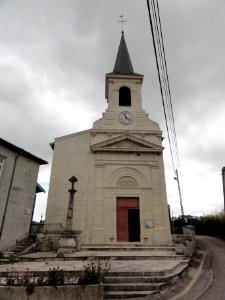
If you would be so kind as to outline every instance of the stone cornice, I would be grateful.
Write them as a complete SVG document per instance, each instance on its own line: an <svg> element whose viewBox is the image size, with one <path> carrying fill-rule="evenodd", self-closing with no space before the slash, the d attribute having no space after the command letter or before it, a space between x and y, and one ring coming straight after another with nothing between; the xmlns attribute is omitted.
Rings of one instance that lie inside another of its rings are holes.
<svg viewBox="0 0 225 300"><path fill-rule="evenodd" d="M105 141L91 145L90 148L92 152L126 152L126 153L130 152L141 153L145 152L150 153L160 153L163 151L163 147L160 146L152 143L130 134L124 134L117 137L109 139Z"/></svg>
<svg viewBox="0 0 225 300"><path fill-rule="evenodd" d="M128 133L129 135L129 131L127 130L123 130L117 129L119 130L113 129L94 129L90 129L90 132L92 136L96 135L97 134L106 134L111 135L120 134L124 134ZM131 130L130 132L133 134L140 134L141 136L150 135L154 135L158 137L162 137L162 131L160 130Z"/></svg>

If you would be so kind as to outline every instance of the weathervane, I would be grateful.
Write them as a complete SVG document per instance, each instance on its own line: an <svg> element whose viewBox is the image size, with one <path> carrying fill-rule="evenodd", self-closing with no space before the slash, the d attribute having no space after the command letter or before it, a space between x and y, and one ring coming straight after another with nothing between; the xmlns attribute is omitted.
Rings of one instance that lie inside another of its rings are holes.
<svg viewBox="0 0 225 300"><path fill-rule="evenodd" d="M121 20L117 22L121 24L122 30L122 34L123 32L123 23L127 22L127 21L123 19L123 15L124 14L120 15Z"/></svg>

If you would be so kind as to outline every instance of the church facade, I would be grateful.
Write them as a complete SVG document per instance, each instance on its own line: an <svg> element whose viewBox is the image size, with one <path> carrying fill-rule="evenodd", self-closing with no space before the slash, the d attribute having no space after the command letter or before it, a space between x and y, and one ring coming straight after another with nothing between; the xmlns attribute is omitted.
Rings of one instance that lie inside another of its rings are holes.
<svg viewBox="0 0 225 300"><path fill-rule="evenodd" d="M105 91L108 106L101 119L96 121L91 129L54 139L53 147L54 151L45 223L61 223L64 227L66 222L70 183L68 179L72 176L76 176L77 178L73 217L73 230L82 230L82 244L88 244L137 243L151 245L161 245L171 243L171 239L168 206L167 201L163 159L162 134L158 124L149 119L147 114L142 107L141 91L143 79L143 75L134 72L124 37L123 32L113 72L106 74Z"/></svg>

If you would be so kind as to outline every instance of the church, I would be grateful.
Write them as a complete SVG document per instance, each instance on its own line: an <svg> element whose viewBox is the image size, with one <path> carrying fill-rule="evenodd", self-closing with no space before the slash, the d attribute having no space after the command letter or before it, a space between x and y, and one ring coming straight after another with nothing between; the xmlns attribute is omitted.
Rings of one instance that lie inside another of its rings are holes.
<svg viewBox="0 0 225 300"><path fill-rule="evenodd" d="M113 71L105 75L105 96L108 106L100 119L95 121L91 129L56 138L51 145L54 151L48 198L45 223L60 223L65 227L66 223L69 195L68 191L71 185L69 179L72 175L77 178L73 215L72 229L81 231L81 245L89 245L126 244L133 243L143 245L165 245L171 243L169 215L167 200L163 158L162 133L158 124L150 119L142 106L142 85L144 76L134 72L124 36L123 31Z"/></svg>

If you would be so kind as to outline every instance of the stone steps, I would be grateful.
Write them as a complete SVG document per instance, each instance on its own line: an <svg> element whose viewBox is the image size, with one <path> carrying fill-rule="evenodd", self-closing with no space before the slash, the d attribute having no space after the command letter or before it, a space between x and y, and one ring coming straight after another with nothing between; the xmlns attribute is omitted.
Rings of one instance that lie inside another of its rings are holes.
<svg viewBox="0 0 225 300"><path fill-rule="evenodd" d="M65 253L64 258L69 261L91 260L89 258L97 258L103 260L112 260L116 261L121 260L180 260L184 259L184 255L176 255L174 246L170 245L168 246L162 245L156 246L142 245L130 243L129 244L95 245L83 245L81 251L72 253L71 254ZM44 255L40 253L33 253L32 256L26 255L22 255L18 257L18 261L42 261L49 260L58 261L62 259L58 257L56 252L49 252Z"/></svg>
<svg viewBox="0 0 225 300"><path fill-rule="evenodd" d="M105 299L111 300L114 299L133 299L143 297L157 293L174 283L183 275L185 270L187 270L188 264L187 262L181 262L173 268L169 270L165 271L158 271L154 272L150 271L140 272L110 272L106 277L104 283L105 295Z"/></svg>
<svg viewBox="0 0 225 300"><path fill-rule="evenodd" d="M115 291L113 292L108 292L105 295L104 299L110 300L117 299L133 299L143 297L150 296L155 294L159 292L159 291L125 291Z"/></svg>
<svg viewBox="0 0 225 300"><path fill-rule="evenodd" d="M112 283L108 283L104 284L104 287L105 291L142 291L161 290L164 286L165 288L166 284L165 282L157 283L145 283L141 282L135 283L129 283L125 282L127 283L116 283L118 284Z"/></svg>
<svg viewBox="0 0 225 300"><path fill-rule="evenodd" d="M81 249L83 250L81 251L170 251L175 252L175 247L171 245L171 246L166 245L152 246L151 245L135 244L130 243L128 244L124 244L96 245L83 245Z"/></svg>
<svg viewBox="0 0 225 300"><path fill-rule="evenodd" d="M122 277L131 277L135 276L143 278L144 277L158 277L163 276L164 279L167 276L173 276L179 274L184 271L187 267L189 263L189 259L184 259L177 263L172 267L168 269L158 270L138 271L138 267L136 263L137 270L134 271L127 261L125 262L129 265L128 266L129 271L110 271L107 276L116 278L121 276Z"/></svg>
<svg viewBox="0 0 225 300"><path fill-rule="evenodd" d="M16 245L14 247L14 252L17 254L22 252L33 244L34 244L36 240L37 239L28 237L24 239L16 242Z"/></svg>
<svg viewBox="0 0 225 300"><path fill-rule="evenodd" d="M86 248L79 252L64 254L63 258L57 257L57 252L40 252L21 255L16 258L18 261L29 262L43 262L45 268L45 261L55 261L55 265L59 261L71 261L71 266L73 261L78 266L77 271L81 271L87 261L97 260L109 262L110 269L105 279L104 285L105 293L105 299L109 300L118 299L135 299L152 295L161 291L170 285L175 283L188 267L188 260L182 255L175 255L174 247L163 247L159 246L155 247L143 246L138 248L134 245L128 245L128 247L117 245L112 247L111 246L97 247L95 246ZM37 272L34 270L33 275ZM96 249L93 251L89 250L91 249Z"/></svg>
<svg viewBox="0 0 225 300"><path fill-rule="evenodd" d="M142 254L137 253L133 252L132 255L124 252L122 253L115 252L115 254L109 253L108 255L104 252L100 253L100 251L97 254L96 252L84 253L80 252L75 255L64 254L64 258L68 261L79 261L88 260L96 258L103 260L115 260L113 261L120 260L132 260L130 261L139 260L161 260L159 261L166 260L181 260L185 258L183 255L176 255L173 253L161 253L159 256L159 253L152 254L146 253L146 254L142 252ZM60 261L63 259L58 257L57 256L54 252L53 255L50 255L41 257L40 255L35 256L35 252L30 257L27 255L22 255L17 257L17 261L22 261L26 262L31 261L43 261L47 260Z"/></svg>
<svg viewBox="0 0 225 300"><path fill-rule="evenodd" d="M172 277L170 276L166 276L168 277L162 276L142 276L144 277L138 276L134 276L130 277L126 276L121 276L115 277L111 276L107 276L104 281L105 284L110 283L130 283L134 284L139 283L161 283L167 281Z"/></svg>

